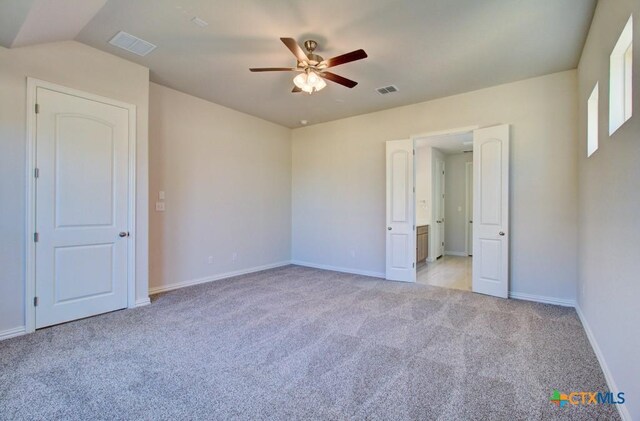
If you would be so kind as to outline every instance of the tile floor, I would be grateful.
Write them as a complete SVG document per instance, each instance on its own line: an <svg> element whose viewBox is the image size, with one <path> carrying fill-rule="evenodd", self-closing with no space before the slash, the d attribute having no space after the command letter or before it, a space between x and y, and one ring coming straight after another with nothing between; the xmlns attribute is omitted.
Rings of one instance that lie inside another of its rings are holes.
<svg viewBox="0 0 640 421"><path fill-rule="evenodd" d="M417 283L469 291L471 290L472 270L472 257L448 256L444 256L433 262L421 263L417 269Z"/></svg>

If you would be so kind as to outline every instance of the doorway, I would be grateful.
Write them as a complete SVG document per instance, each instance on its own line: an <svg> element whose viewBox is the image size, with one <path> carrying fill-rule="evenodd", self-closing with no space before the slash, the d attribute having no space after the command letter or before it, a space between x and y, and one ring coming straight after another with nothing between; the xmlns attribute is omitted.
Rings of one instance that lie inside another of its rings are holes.
<svg viewBox="0 0 640 421"><path fill-rule="evenodd" d="M416 136L410 139L387 142L387 232L386 279L413 282L419 281L421 270L426 267L432 278L445 278L450 281L457 266L466 277L461 283L449 282L450 286L501 297L508 298L509 250L508 232L509 220L509 125L499 125L481 129L474 127ZM450 170L457 165L457 171ZM427 245L425 254L425 235ZM450 191L455 187L456 193Z"/></svg>
<svg viewBox="0 0 640 421"><path fill-rule="evenodd" d="M416 151L416 199L417 207L425 207L425 203L431 202L432 212L421 212L416 208L416 214L424 217L417 219L418 229L427 229L431 231L429 238L431 245L428 256L418 256L416 268L416 279L418 283L470 291L472 287L472 263L467 250L467 208L473 209L473 204L467 204L467 164L473 161L473 131L469 130L458 133L432 136L417 139L415 143Z"/></svg>
<svg viewBox="0 0 640 421"><path fill-rule="evenodd" d="M28 230L34 234L28 248L27 302L27 331L128 307L135 305L134 249L135 175L135 106L41 81L28 79L29 100L33 105L29 117L29 170L33 177L29 185Z"/></svg>

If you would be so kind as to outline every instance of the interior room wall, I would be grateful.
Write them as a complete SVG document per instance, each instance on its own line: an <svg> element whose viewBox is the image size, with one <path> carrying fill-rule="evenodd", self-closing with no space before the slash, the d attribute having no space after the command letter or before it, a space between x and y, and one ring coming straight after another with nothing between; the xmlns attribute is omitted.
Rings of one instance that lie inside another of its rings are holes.
<svg viewBox="0 0 640 421"><path fill-rule="evenodd" d="M640 240L640 190L637 185L640 178L640 76L640 3L636 0L599 0L578 69L579 111L579 146L577 151L579 175L579 210L578 309L612 387L627 394L626 404L619 407L630 419L640 419L640 359L636 356L640 345L640 308L637 301L640 296ZM609 56L631 14L633 14L633 116L612 135L608 135L609 97ZM599 149L587 159L586 132L587 100L596 82L599 82Z"/></svg>
<svg viewBox="0 0 640 421"><path fill-rule="evenodd" d="M418 226L425 225L429 225L431 220L431 148L427 146L416 146L415 170L416 206L416 222Z"/></svg>
<svg viewBox="0 0 640 421"><path fill-rule="evenodd" d="M292 256L293 262L383 277L385 261L385 141L410 137L411 135L477 125L488 126L503 123L511 123L511 170L510 289L513 294L522 294L573 303L576 289L577 239L577 154L577 84L575 71L567 71L436 100L296 129L292 133L293 175Z"/></svg>
<svg viewBox="0 0 640 421"><path fill-rule="evenodd" d="M291 142L289 129L156 84L151 83L150 92L150 247L150 289L152 293L200 282L285 264L290 260L291 238ZM155 212L156 201L164 201L166 211ZM159 191L165 191L165 200L159 200Z"/></svg>
<svg viewBox="0 0 640 421"><path fill-rule="evenodd" d="M466 237L465 233L467 226L465 209L466 201L466 163L473 161L473 153L456 153L445 155L445 249L445 253L457 255L466 255Z"/></svg>
<svg viewBox="0 0 640 421"><path fill-rule="evenodd" d="M0 335L9 332L19 333L24 328L25 278L25 246L27 239L25 222L26 168L26 120L27 76L137 105L137 200L137 204L136 295L137 300L147 300L148 272L148 107L149 73L147 68L76 42L70 41L12 49L0 48L0 239Z"/></svg>

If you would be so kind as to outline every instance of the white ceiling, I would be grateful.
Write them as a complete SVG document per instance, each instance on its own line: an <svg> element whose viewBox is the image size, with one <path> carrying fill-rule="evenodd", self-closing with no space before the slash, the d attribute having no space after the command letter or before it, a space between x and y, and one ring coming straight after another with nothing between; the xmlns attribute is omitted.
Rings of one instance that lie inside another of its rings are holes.
<svg viewBox="0 0 640 421"><path fill-rule="evenodd" d="M312 124L413 103L565 70L576 68L597 0L315 0L108 0L74 39L149 67L153 81L243 112L290 127L299 127L301 119ZM248 67L285 67L295 65L295 59L278 38L291 36L301 42L312 37L319 42L317 53L327 58L361 48L368 52L369 58L334 68L335 72L360 83L350 90L330 82L325 90L313 95L291 94L293 73L249 73ZM87 20L87 7L42 21L25 34L13 21L26 20L25 3L66 2L70 0L3 0L0 9L1 23L0 40L6 47L12 37L27 38L31 32L48 29L59 38L60 23ZM112 47L108 42L121 29L159 46L145 58ZM400 88L398 93L381 96L373 89L392 84ZM202 29L190 21L196 15L210 24Z"/></svg>
<svg viewBox="0 0 640 421"><path fill-rule="evenodd" d="M433 136L416 139L416 148L426 147L430 146L439 150L446 155L453 154L457 154L473 150L473 134L470 130L469 132Z"/></svg>

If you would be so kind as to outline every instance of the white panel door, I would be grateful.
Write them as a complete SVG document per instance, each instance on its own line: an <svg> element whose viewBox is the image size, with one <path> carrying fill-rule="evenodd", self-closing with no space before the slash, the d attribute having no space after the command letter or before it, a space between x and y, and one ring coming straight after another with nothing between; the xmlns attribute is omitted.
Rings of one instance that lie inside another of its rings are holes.
<svg viewBox="0 0 640 421"><path fill-rule="evenodd" d="M36 117L36 164L39 174L36 183L36 229L38 236L36 247L36 328L47 326L127 307L128 187L128 110L83 98L38 87L37 94L39 113Z"/></svg>
<svg viewBox="0 0 640 421"><path fill-rule="evenodd" d="M414 148L412 140L386 141L386 279L398 281L415 282L416 278L415 262L416 256L416 239L414 213L415 209L414 196Z"/></svg>
<svg viewBox="0 0 640 421"><path fill-rule="evenodd" d="M508 297L509 271L509 171L509 125L502 125L474 131L474 151L473 164L474 176L473 235L473 264L472 287L475 292L506 298Z"/></svg>

